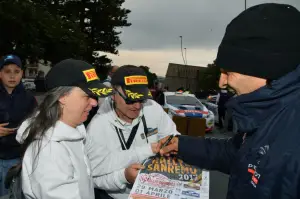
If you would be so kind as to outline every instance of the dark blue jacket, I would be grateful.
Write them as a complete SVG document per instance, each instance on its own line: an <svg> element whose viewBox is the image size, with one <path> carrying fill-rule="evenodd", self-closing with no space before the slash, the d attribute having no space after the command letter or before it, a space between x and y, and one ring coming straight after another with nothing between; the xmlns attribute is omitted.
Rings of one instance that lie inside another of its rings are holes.
<svg viewBox="0 0 300 199"><path fill-rule="evenodd" d="M13 90L12 94L8 94L6 90L0 81L0 124L9 122L8 128L15 128L19 126L23 121L33 111L37 104L37 103L33 95L26 91L21 83ZM21 156L21 151L20 146L17 142L15 136L16 138L16 133L6 136L0 138L0 159L10 159L17 158Z"/></svg>
<svg viewBox="0 0 300 199"><path fill-rule="evenodd" d="M272 82L270 86L263 87L254 92L233 98L228 102L227 107L233 110L233 118L237 123L239 132L243 132L228 140L193 138L181 136L179 142L179 155L188 163L212 170L218 170L225 173L230 174L227 199L264 199L268 198L277 199L293 199L300 198L300 66L297 69L278 80Z"/></svg>

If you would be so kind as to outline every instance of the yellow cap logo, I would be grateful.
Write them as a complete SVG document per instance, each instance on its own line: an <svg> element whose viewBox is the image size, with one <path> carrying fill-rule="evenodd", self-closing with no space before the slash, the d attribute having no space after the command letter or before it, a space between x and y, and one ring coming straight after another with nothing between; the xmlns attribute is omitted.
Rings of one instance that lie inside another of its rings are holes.
<svg viewBox="0 0 300 199"><path fill-rule="evenodd" d="M142 85L140 84L148 85L148 81L147 76L126 76L128 77L124 77L125 81L125 85Z"/></svg>
<svg viewBox="0 0 300 199"><path fill-rule="evenodd" d="M112 93L113 92L112 88L101 88L103 89L95 88L89 88L90 91L94 94L98 96L106 96Z"/></svg>
<svg viewBox="0 0 300 199"><path fill-rule="evenodd" d="M98 80L99 78L96 73L95 69L91 69L83 71L84 76L85 75L87 82L95 80Z"/></svg>
<svg viewBox="0 0 300 199"><path fill-rule="evenodd" d="M132 98L133 99L139 99L144 96L143 94L135 93L129 90L125 90L126 93L128 97Z"/></svg>

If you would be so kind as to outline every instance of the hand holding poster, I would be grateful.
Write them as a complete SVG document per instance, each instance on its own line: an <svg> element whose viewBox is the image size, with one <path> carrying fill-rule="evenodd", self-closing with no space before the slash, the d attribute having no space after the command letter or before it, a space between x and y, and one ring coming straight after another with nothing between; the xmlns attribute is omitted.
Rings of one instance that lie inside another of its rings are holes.
<svg viewBox="0 0 300 199"><path fill-rule="evenodd" d="M181 160L174 157L160 157L156 156L145 161L144 165L145 169L141 170L137 177L129 197L131 199L149 198L154 199L162 198L169 199L209 199L209 172L190 165L186 164Z"/></svg>

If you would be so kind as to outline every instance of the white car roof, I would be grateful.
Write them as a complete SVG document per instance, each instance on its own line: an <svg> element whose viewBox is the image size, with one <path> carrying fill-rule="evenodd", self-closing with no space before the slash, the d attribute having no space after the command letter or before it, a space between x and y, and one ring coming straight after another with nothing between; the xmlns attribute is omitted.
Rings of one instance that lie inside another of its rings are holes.
<svg viewBox="0 0 300 199"><path fill-rule="evenodd" d="M164 95L167 96L171 96L175 95L180 96L188 96L195 97L195 95L193 94L189 94L182 92L184 93L180 92L164 92Z"/></svg>

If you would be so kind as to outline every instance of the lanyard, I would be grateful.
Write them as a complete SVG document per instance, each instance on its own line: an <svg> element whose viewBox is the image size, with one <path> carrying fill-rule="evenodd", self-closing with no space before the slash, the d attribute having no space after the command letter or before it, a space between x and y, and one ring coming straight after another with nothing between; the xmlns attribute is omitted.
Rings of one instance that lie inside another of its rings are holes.
<svg viewBox="0 0 300 199"><path fill-rule="evenodd" d="M115 126L115 129L119 138L120 143L122 148L122 150L126 150L130 149L131 146L136 135L137 131L139 127L140 121L138 124L133 127L129 137L126 143L122 129L120 129ZM143 127L144 125L144 131L146 138L147 144L148 142L147 136L148 132L148 131L144 115L142 117Z"/></svg>

